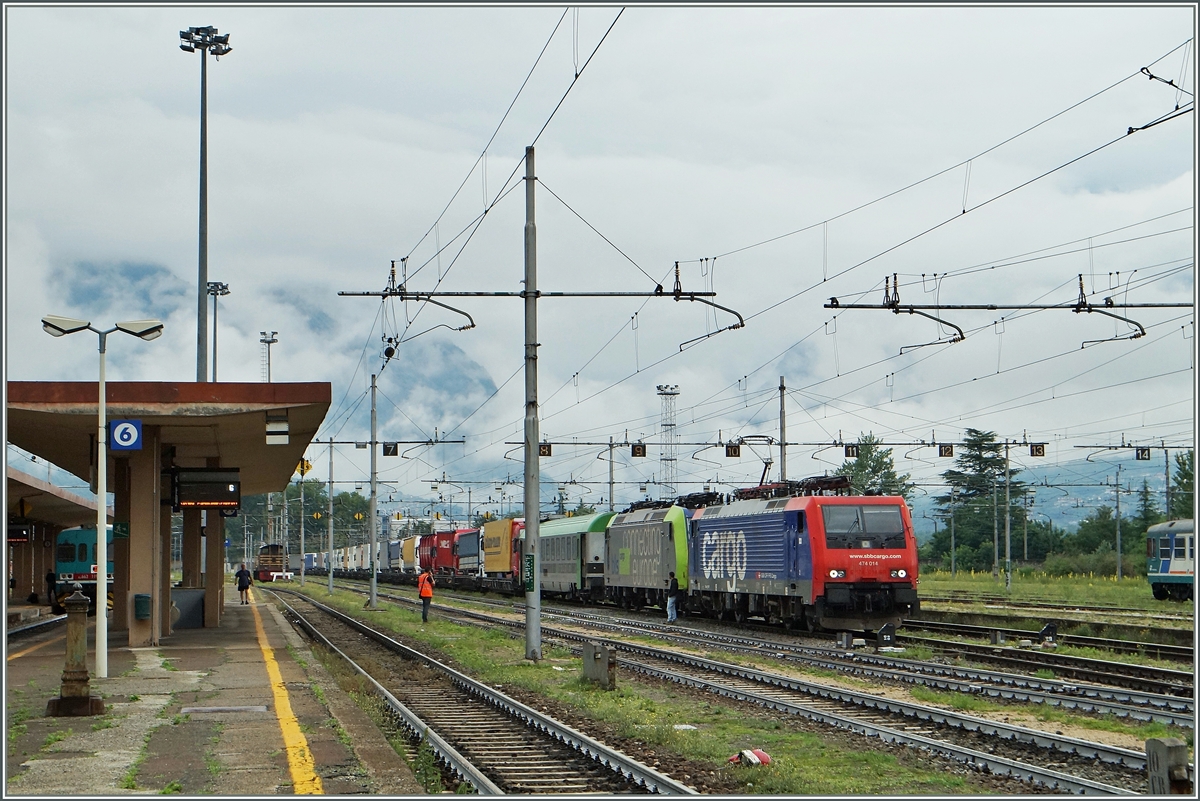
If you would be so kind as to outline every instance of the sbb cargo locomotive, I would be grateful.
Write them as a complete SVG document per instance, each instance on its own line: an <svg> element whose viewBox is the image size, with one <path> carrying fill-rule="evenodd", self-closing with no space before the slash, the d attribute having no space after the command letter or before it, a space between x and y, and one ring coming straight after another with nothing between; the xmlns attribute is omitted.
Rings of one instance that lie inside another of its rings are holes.
<svg viewBox="0 0 1200 801"><path fill-rule="evenodd" d="M898 625L919 610L917 548L908 507L901 496L844 496L850 480L838 475L739 490L729 497L708 492L667 501L639 502L619 514L605 513L548 520L538 525L542 594L637 608L666 605L669 576L674 571L679 584L678 611L742 621L752 617L809 629L874 631L887 623ZM524 520L506 519L487 523L483 529L428 534L400 542L399 552L419 554L416 560L383 561L390 549L381 547L380 580L405 583L428 564L441 574L438 585L522 594L521 559L524 543Z"/></svg>

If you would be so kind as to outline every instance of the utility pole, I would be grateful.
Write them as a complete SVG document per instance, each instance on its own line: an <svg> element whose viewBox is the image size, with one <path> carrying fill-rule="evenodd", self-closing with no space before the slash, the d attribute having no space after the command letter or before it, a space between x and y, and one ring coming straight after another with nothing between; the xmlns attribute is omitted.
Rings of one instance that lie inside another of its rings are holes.
<svg viewBox="0 0 1200 801"><path fill-rule="evenodd" d="M609 484L608 488L609 496L609 512L614 511L614 442L613 437L610 436L608 448L609 454Z"/></svg>
<svg viewBox="0 0 1200 801"><path fill-rule="evenodd" d="M331 436L329 444L328 497L328 553L327 558L328 594L333 595L333 587L334 527L333 500L334 496L333 471L333 441Z"/></svg>
<svg viewBox="0 0 1200 801"><path fill-rule="evenodd" d="M1005 537L1005 585L1007 594L1011 592L1012 582L1011 549L1011 527L1010 460L1010 443L1006 438L1005 443L1005 470L1006 492Z"/></svg>
<svg viewBox="0 0 1200 801"><path fill-rule="evenodd" d="M780 419L780 478L781 482L787 482L786 439L786 422L785 399L785 377L781 375L779 387Z"/></svg>
<svg viewBox="0 0 1200 801"><path fill-rule="evenodd" d="M951 548L951 574L952 578L956 576L956 551L955 528L955 513L954 504L956 492L954 488L951 489L951 513L950 526Z"/></svg>
<svg viewBox="0 0 1200 801"><path fill-rule="evenodd" d="M993 495L994 529L994 548L992 574L994 579L999 579L998 538L998 517L997 494L997 484L994 476L993 481Z"/></svg>
<svg viewBox="0 0 1200 801"><path fill-rule="evenodd" d="M370 446L371 494L369 510L370 520L370 536L369 540L370 554L370 587L368 607L371 611L377 609L377 538L376 530L377 522L377 497L378 493L377 478L377 443L376 374L372 373L371 378L371 437Z"/></svg>
<svg viewBox="0 0 1200 801"><path fill-rule="evenodd" d="M540 511L540 471L538 441L539 433L537 383L537 296L535 202L535 184L536 180L534 148L530 145L526 150L526 220L524 232L525 270L525 418L524 479L525 537L524 572L526 599L526 659L537 661L541 659L539 533Z"/></svg>
<svg viewBox="0 0 1200 801"><path fill-rule="evenodd" d="M1121 550L1122 546L1120 524L1121 517L1120 512L1120 496L1121 492L1120 479L1121 466L1118 462L1117 467L1116 494L1116 519L1115 523L1116 527L1116 579L1119 583L1121 579L1122 567L1122 555Z"/></svg>

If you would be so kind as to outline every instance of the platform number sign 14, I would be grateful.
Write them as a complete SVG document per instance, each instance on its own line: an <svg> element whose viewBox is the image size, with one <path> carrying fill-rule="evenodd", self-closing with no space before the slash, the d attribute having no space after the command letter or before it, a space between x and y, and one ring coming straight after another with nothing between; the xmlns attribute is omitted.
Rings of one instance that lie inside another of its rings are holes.
<svg viewBox="0 0 1200 801"><path fill-rule="evenodd" d="M114 450L142 450L142 424L140 420L112 420L109 425L109 449Z"/></svg>
<svg viewBox="0 0 1200 801"><path fill-rule="evenodd" d="M1137 447L1135 450L1135 460L1148 461L1151 459L1151 449L1148 447Z"/></svg>

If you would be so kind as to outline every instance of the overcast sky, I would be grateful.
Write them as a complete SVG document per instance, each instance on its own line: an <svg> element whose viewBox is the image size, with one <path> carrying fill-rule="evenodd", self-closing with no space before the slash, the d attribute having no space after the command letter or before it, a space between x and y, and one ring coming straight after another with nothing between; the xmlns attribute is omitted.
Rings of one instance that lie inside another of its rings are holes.
<svg viewBox="0 0 1200 801"><path fill-rule="evenodd" d="M369 374L382 368L382 336L405 338L379 379L380 440L466 439L381 460L382 499L420 515L443 471L479 504L508 476L519 480L523 392L523 311L520 299L441 299L471 315L475 328L454 332L467 318L433 306L336 295L384 288L392 260L406 258L409 289L519 292L523 276L524 148L536 139L538 280L541 291L669 292L677 261L684 290L710 290L747 325L693 342L736 321L732 314L669 298L545 299L539 305L541 432L551 442L660 441L658 384L677 386L678 439L690 443L779 435L779 376L786 377L788 442L831 443L871 432L888 442L958 442L968 427L1049 444L1044 464L1080 459L1085 443L1191 444L1194 434L1196 336L1192 308L1110 309L1131 322L1068 310L1083 289L1088 303L1191 303L1195 297L1195 114L1126 133L1193 106L1195 10L1191 7L715 8L563 6L459 8L20 7L5 6L5 360L9 380L96 380L95 342L45 336L37 320L47 312L99 322L160 316L167 326L160 340L110 339L108 380L195 380L200 56L178 49L179 29L210 24L231 35L232 54L208 63L209 279L230 285L219 306L219 380L262 381L261 331L274 331L272 381L331 381L334 401L319 438L367 439ZM738 461L696 444L678 447L679 492L757 484L766 458L778 478L779 449L756 443ZM569 503L607 498L606 448L558 445L542 466L544 480L570 482ZM882 306L890 276L897 275L901 304L1063 304L1063 310L925 311L946 322L883 310L825 309L828 300ZM659 448L641 460L617 450L617 504L658 492ZM786 453L790 479L836 470L843 450L800 443ZM928 447L895 447L897 468L930 485L952 464ZM368 452L339 446L335 477L366 480ZM311 448L315 477L326 477L326 448ZM1034 463L1019 447L1013 466Z"/></svg>

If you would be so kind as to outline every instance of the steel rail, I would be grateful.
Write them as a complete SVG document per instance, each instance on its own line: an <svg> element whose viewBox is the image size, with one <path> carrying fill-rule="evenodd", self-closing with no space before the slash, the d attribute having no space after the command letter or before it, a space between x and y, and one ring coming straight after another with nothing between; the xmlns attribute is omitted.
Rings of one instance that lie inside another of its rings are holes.
<svg viewBox="0 0 1200 801"><path fill-rule="evenodd" d="M1040 680L1021 682L1026 677L987 671L971 671L951 666L946 670L927 669L948 667L912 661L831 649L823 649L752 640L734 636L716 637L662 630L651 630L658 636L676 643L717 644L740 653L787 659L843 673L857 674L909 684L929 685L943 690L1040 704L1194 729L1194 706L1175 698L1179 712L1169 709L1171 696L1153 696L1154 702L1137 705L1103 697L1105 688L1089 688L1092 692L1080 694L1078 685ZM571 620L584 625L619 630L625 628L622 624ZM1125 700L1132 701L1135 694L1124 692ZM554 613L544 613L544 617L559 616ZM1034 682L1048 686L1031 687ZM641 628L628 627L636 632Z"/></svg>
<svg viewBox="0 0 1200 801"><path fill-rule="evenodd" d="M1058 673L1138 690L1149 693L1170 694L1188 698L1194 697L1193 674L1125 663L1102 661L1039 650L1020 649L1002 646L965 643L904 635L898 641L921 644L939 651L967 655L972 658L1004 665L1040 665L1054 667Z"/></svg>
<svg viewBox="0 0 1200 801"><path fill-rule="evenodd" d="M1118 640L1107 638L1067 634L1055 636L1058 645L1074 645L1124 653L1136 653L1190 662L1194 657L1193 645L1182 645L1175 643L1154 643ZM992 631L1001 632L1007 636L1035 640L1039 639L1040 631L996 626L925 620L905 620L903 626L907 629L935 631L987 638ZM1194 633L1178 629L1165 629L1164 633L1171 632L1170 636L1190 639ZM1128 628L1130 624L1116 624Z"/></svg>
<svg viewBox="0 0 1200 801"><path fill-rule="evenodd" d="M504 795L503 791L418 716L410 710L349 656L331 642L301 614L279 595L281 591L271 590L279 600L305 630L327 648L338 655L355 671L369 682L377 694L383 698L407 730L417 739L423 739L430 747L438 758L459 778L474 787L477 793L489 795ZM325 608L314 602L309 601L320 608Z"/></svg>
<svg viewBox="0 0 1200 801"><path fill-rule="evenodd" d="M13 628L6 628L6 640L10 641L14 639L50 629L65 622L67 618L66 614L59 615L48 616L31 623Z"/></svg>
<svg viewBox="0 0 1200 801"><path fill-rule="evenodd" d="M1085 757L1136 770L1145 770L1145 755L1135 751L991 721L916 704L906 704L848 690L841 690L699 657L624 643L608 641L608 645L617 650L671 662L842 703L850 702L861 708L906 716ZM1125 789L992 755L920 735L805 706L720 685L710 681L684 677L677 671L661 670L627 658L618 658L618 663L641 672L822 721L884 740L912 745L999 773L1077 793L1136 794ZM455 615L518 629L524 625L521 621L504 620L470 610L444 609ZM543 627L544 635L574 642L586 642L594 639L578 633ZM400 601L415 604L410 598L398 597Z"/></svg>
<svg viewBox="0 0 1200 801"><path fill-rule="evenodd" d="M431 668L448 676L453 682L469 692L504 710L533 728L543 732L655 793L695 795L697 791L566 725L404 644L337 610L304 596L306 601L339 620L351 628L392 650L425 664Z"/></svg>

